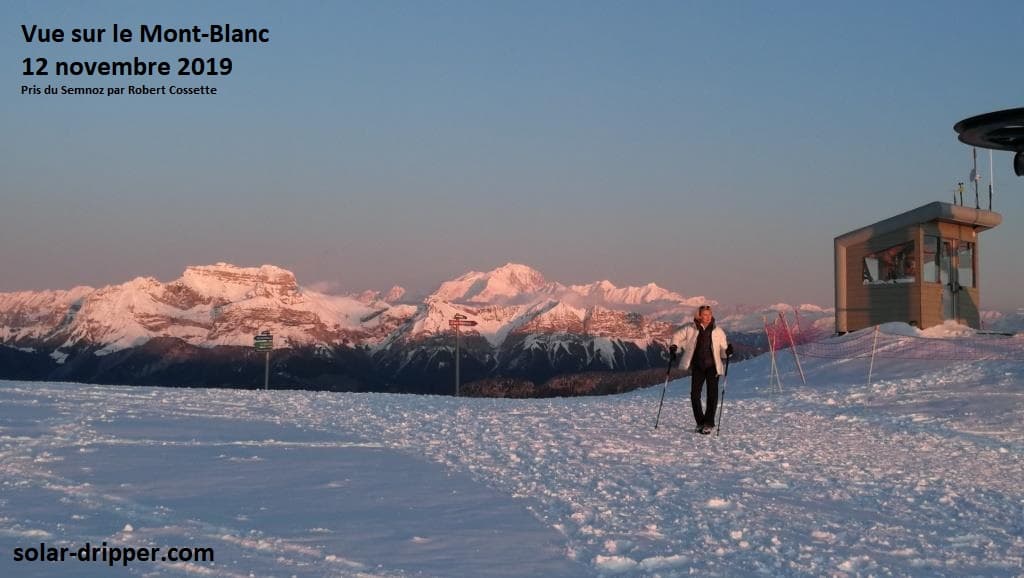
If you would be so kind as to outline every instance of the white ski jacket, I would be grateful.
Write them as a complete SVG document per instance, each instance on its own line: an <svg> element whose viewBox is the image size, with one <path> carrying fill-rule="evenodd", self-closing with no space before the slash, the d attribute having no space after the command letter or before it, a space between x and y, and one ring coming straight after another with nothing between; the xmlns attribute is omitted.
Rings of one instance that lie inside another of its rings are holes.
<svg viewBox="0 0 1024 578"><path fill-rule="evenodd" d="M691 322L675 333L672 340L682 351L679 367L683 370L689 370L695 350L698 333L696 322ZM726 350L728 346L727 337L724 331L716 326L711 333L712 349L717 374L721 376L724 372L722 359L726 357Z"/></svg>

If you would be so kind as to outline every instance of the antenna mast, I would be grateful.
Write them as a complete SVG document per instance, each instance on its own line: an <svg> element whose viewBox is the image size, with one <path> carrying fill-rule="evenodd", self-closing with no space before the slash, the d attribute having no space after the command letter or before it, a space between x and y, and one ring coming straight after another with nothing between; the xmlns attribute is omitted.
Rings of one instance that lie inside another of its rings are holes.
<svg viewBox="0 0 1024 578"><path fill-rule="evenodd" d="M977 151L976 147L972 147L973 167L970 175L974 185L975 196L976 204L975 208L980 209L979 192L979 186L980 176L977 170Z"/></svg>
<svg viewBox="0 0 1024 578"><path fill-rule="evenodd" d="M992 149L989 149L990 180L988 190L989 196L988 201L988 210L992 211L992 204L994 188L994 181L993 158L993 153Z"/></svg>

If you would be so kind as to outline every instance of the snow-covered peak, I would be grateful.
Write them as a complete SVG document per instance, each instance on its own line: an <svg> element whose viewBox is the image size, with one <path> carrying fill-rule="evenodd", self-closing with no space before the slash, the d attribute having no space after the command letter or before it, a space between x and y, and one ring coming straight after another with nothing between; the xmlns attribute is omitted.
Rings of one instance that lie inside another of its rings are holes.
<svg viewBox="0 0 1024 578"><path fill-rule="evenodd" d="M488 272L472 271L453 280L443 283L431 298L450 302L497 303L529 300L540 294L549 294L555 292L560 286L548 282L540 272L525 265L510 263Z"/></svg>
<svg viewBox="0 0 1024 578"><path fill-rule="evenodd" d="M795 307L785 303L778 303L755 309L742 307L732 310L725 308L716 311L716 320L718 325L727 331L754 332L763 330L765 324L774 324L780 313L784 315L789 323L804 330L815 328L827 332L834 331L834 309L821 307L816 305L804 304Z"/></svg>
<svg viewBox="0 0 1024 578"><path fill-rule="evenodd" d="M69 304L78 300L95 291L93 287L83 286L78 286L68 290L25 291L0 293L0 312L19 311L28 311L40 308L65 307Z"/></svg>
<svg viewBox="0 0 1024 578"><path fill-rule="evenodd" d="M363 320L381 312L381 308L367 306L347 297L326 295L313 291L300 291L292 272L273 266L246 268L219 263L211 266L189 266L179 279L166 283L151 277L141 277L99 289L79 288L70 291L27 294L0 294L0 343L21 343L31 340L55 340L63 350L77 346L97 347L100 354L141 345L156 337L173 337L198 346L237 345L250 346L254 332L271 330L280 345L334 344L355 337L372 341L383 337L370 333L383 322L377 319L368 330Z"/></svg>
<svg viewBox="0 0 1024 578"><path fill-rule="evenodd" d="M588 312L584 309L576 308L561 302L550 300L532 307L523 318L522 325L516 329L521 332L534 333L549 333L553 332L576 333L584 333L584 321Z"/></svg>
<svg viewBox="0 0 1024 578"><path fill-rule="evenodd" d="M73 319L84 299L96 290L91 287L79 286L69 290L43 291L26 291L6 293L0 293L0 343L15 345L19 343L42 339L57 327Z"/></svg>
<svg viewBox="0 0 1024 578"><path fill-rule="evenodd" d="M189 288L198 295L205 298L221 299L231 302L253 297L259 294L268 295L272 294L281 295L298 293L298 286L293 272L271 265L263 265L259 267L238 267L224 262L209 266L189 266L177 283Z"/></svg>
<svg viewBox="0 0 1024 578"><path fill-rule="evenodd" d="M607 279L587 285L573 285L568 287L569 291L584 299L576 300L580 303L606 304L613 305L642 305L659 302L667 302L695 306L707 302L703 297L687 298L677 293L665 289L652 282L642 286L630 286L619 288Z"/></svg>
<svg viewBox="0 0 1024 578"><path fill-rule="evenodd" d="M687 297L666 289L652 282L645 285L620 287L606 279L587 284L566 286L547 279L537 270L522 264L510 263L487 272L473 271L441 284L440 288L429 298L456 303L479 304L530 304L552 299L563 301L574 307L588 308L598 305L620 310L624 309L648 312L673 307L691 308L706 303L715 304L702 296Z"/></svg>
<svg viewBox="0 0 1024 578"><path fill-rule="evenodd" d="M579 308L573 307L562 302L550 302L551 306L538 316L538 318L565 318L583 321L586 315L586 310Z"/></svg>
<svg viewBox="0 0 1024 578"><path fill-rule="evenodd" d="M406 289L400 286L394 285L383 297L383 301L390 303L396 303L400 301L406 294Z"/></svg>
<svg viewBox="0 0 1024 578"><path fill-rule="evenodd" d="M490 272L490 275L511 279L519 278L525 280L535 279L540 283L544 283L544 277L540 272L533 268L523 264L509 262L504 265L495 269Z"/></svg>
<svg viewBox="0 0 1024 578"><path fill-rule="evenodd" d="M380 292L373 290L366 290L359 293L350 295L348 296L364 304L370 304L379 300L380 300Z"/></svg>
<svg viewBox="0 0 1024 578"><path fill-rule="evenodd" d="M834 314L834 308L827 308L812 304L801 304L796 306L786 303L781 302L755 309L751 308L751 312L761 313L782 312L791 313L795 311L800 313L815 314Z"/></svg>
<svg viewBox="0 0 1024 578"><path fill-rule="evenodd" d="M375 290L367 290L360 293L348 295L348 297L365 304L373 304L375 303L388 305L399 303L406 294L406 290L402 286L394 285L385 293Z"/></svg>
<svg viewBox="0 0 1024 578"><path fill-rule="evenodd" d="M430 298L426 302L414 320L409 334L413 336L440 334L450 330L449 321L455 318L456 314L476 322L475 315L471 315L469 311L442 300Z"/></svg>

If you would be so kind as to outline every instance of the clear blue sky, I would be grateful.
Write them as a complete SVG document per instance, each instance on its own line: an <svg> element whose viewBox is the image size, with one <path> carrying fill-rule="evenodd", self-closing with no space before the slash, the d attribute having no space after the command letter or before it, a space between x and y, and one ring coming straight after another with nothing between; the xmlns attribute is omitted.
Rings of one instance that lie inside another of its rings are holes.
<svg viewBox="0 0 1024 578"><path fill-rule="evenodd" d="M340 292L401 285L421 293L458 274L521 261L566 284L608 279L619 285L654 282L687 295L704 295L726 303L833 303L832 237L934 200L949 200L956 181L968 177L970 149L956 141L952 124L974 114L1024 105L1019 44L1024 12L1021 2L531 2L17 2L3 2L0 158L0 291L114 284L142 275L172 280L190 263L275 264L295 271L301 283L327 282ZM23 58L123 59L175 59L180 56L229 56L235 60L232 76L212 79L48 77L45 82L75 86L207 84L220 90L218 97L21 96ZM1008 153L998 153L995 206L1005 224L982 236L984 308L1024 307L1024 180L1012 176ZM185 26L219 23L271 29L269 45L26 44L19 25L111 28L111 24Z"/></svg>

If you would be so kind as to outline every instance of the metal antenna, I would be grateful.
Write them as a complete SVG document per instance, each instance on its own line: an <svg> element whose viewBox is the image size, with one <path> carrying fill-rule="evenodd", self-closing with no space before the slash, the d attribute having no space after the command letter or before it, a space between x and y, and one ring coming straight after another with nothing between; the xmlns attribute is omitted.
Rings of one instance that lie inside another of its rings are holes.
<svg viewBox="0 0 1024 578"><path fill-rule="evenodd" d="M971 172L971 180L973 181L975 194L976 204L975 208L980 210L979 191L979 186L978 184L981 178L977 170L977 151L976 147L972 147L973 164L973 168Z"/></svg>
<svg viewBox="0 0 1024 578"><path fill-rule="evenodd" d="M994 181L993 158L993 153L992 149L989 149L990 180L988 190L989 196L988 201L988 210L992 211L992 204L994 188Z"/></svg>

